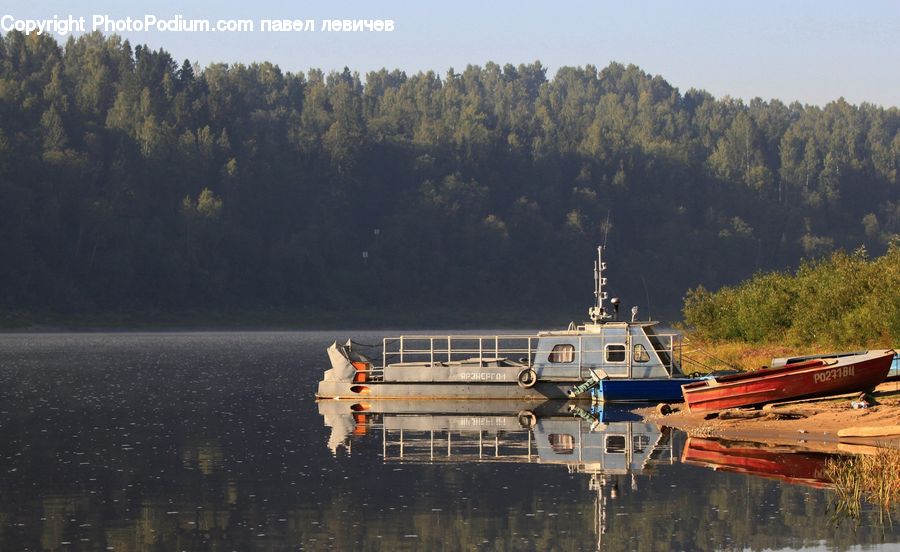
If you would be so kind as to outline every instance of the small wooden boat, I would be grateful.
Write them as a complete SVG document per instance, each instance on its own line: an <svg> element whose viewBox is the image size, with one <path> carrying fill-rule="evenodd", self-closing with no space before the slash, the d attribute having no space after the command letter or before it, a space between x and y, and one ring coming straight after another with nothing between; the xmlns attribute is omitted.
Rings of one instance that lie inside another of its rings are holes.
<svg viewBox="0 0 900 552"><path fill-rule="evenodd" d="M885 379L895 354L894 350L875 350L863 353L832 358L815 358L787 364L781 367L758 370L750 372L707 379L682 386L683 398L691 412L700 412L730 408L762 405L766 403L871 390Z"/></svg>

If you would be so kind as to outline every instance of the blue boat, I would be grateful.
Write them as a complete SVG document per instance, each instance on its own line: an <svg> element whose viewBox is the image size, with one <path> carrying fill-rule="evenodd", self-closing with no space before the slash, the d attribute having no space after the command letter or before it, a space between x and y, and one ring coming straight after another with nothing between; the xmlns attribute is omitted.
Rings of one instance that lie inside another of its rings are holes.
<svg viewBox="0 0 900 552"><path fill-rule="evenodd" d="M601 402L644 402L648 401L661 402L679 402L683 401L681 386L687 384L689 379L693 382L695 378L645 379L612 379L600 380L592 397Z"/></svg>
<svg viewBox="0 0 900 552"><path fill-rule="evenodd" d="M383 338L381 345L365 346L349 341L343 344L334 343L327 349L332 368L326 370L317 390L317 399L481 400L486 399L527 400L565 399L593 397L598 402L672 402L681 400L681 386L698 381L682 372L682 347L680 334L656 332L658 322L638 319L638 307L632 307L630 321L619 320L619 299L610 298L611 312L606 306L603 248L598 246L594 270L594 304L588 311L590 321L580 325L570 324L568 328L525 335L407 335Z"/></svg>

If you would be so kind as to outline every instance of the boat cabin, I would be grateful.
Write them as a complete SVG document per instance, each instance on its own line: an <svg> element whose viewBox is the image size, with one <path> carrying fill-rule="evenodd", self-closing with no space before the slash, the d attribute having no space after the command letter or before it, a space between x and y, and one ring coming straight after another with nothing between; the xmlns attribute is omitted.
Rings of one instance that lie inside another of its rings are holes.
<svg viewBox="0 0 900 552"><path fill-rule="evenodd" d="M539 379L568 380L583 380L593 373L601 378L665 378L680 375L679 364L672 359L678 348L676 334L657 334L654 329L655 322L606 322L581 326L573 330L540 332L532 364Z"/></svg>

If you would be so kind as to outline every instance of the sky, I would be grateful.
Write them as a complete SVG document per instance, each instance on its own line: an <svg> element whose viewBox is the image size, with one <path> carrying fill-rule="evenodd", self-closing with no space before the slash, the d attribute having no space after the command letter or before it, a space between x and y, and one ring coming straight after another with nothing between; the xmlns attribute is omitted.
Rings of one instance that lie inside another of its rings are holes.
<svg viewBox="0 0 900 552"><path fill-rule="evenodd" d="M243 33L151 32L120 32L133 43L168 50L179 62L187 58L204 66L212 62L241 63L271 61L287 71L340 70L345 66L362 74L385 67L410 72L433 70L440 74L490 62L520 64L540 60L551 77L559 67L591 64L601 68L613 61L636 65L654 75L660 75L683 92L691 88L705 89L717 97L758 98L823 105L842 96L851 103L867 102L887 106L900 106L900 0L837 1L833 0L651 1L560 0L553 2L494 0L440 2L401 0L292 1L256 0L237 3L220 0L172 1L17 1L0 0L0 16L11 15L16 20L85 16L89 26L93 15L108 15L112 18L155 16L161 18L252 19L257 30ZM393 19L394 32L321 32L321 19ZM261 19L316 19L316 32L261 32Z"/></svg>

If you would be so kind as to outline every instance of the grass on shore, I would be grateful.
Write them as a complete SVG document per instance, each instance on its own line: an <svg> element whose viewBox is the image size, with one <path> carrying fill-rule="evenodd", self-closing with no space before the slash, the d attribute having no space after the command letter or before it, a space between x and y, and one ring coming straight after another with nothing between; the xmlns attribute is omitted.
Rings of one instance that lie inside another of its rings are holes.
<svg viewBox="0 0 900 552"><path fill-rule="evenodd" d="M879 507L883 523L885 514L890 521L892 510L900 499L900 450L889 448L879 448L876 454L828 460L825 465L825 476L833 482L836 494L834 508L834 514L837 520L846 517L859 521L863 500Z"/></svg>

